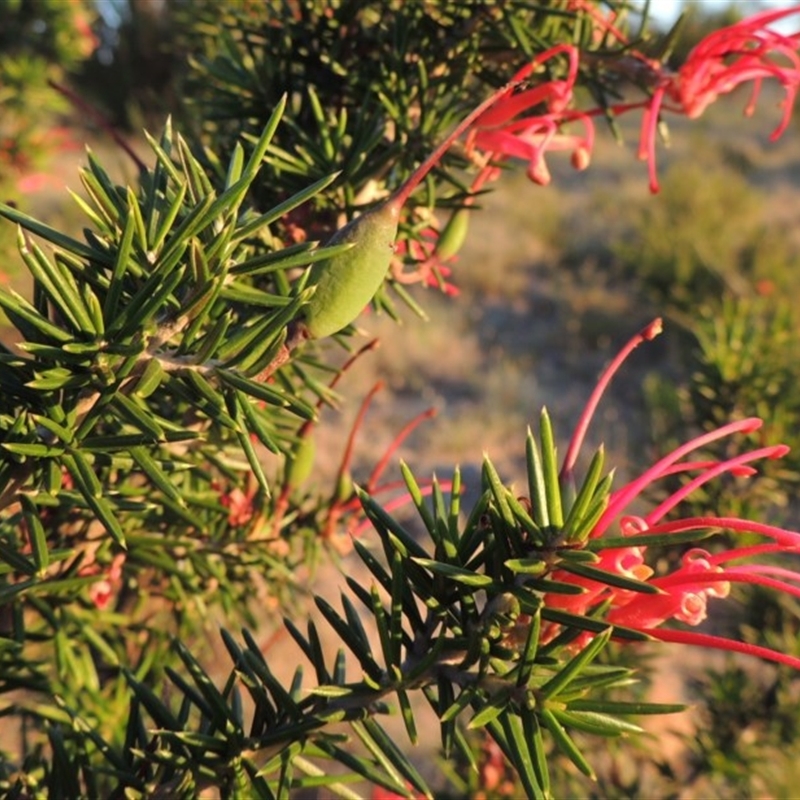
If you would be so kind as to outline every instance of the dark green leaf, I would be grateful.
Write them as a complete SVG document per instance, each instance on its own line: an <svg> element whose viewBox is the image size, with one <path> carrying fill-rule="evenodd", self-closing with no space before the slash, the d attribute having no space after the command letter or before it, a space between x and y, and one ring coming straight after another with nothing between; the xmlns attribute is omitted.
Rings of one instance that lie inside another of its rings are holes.
<svg viewBox="0 0 800 800"><path fill-rule="evenodd" d="M50 562L50 556L45 532L41 522L39 509L27 494L20 494L19 496L29 536L34 562L40 574L44 573Z"/></svg>
<svg viewBox="0 0 800 800"><path fill-rule="evenodd" d="M559 529L563 524L563 516L557 460L557 454L552 427L546 408L543 408L540 417L540 433L542 457L542 465L549 520L549 525Z"/></svg>
<svg viewBox="0 0 800 800"><path fill-rule="evenodd" d="M505 566L514 573L536 575L540 575L548 571L549 565L542 558L509 559L504 562Z"/></svg>
<svg viewBox="0 0 800 800"><path fill-rule="evenodd" d="M553 709L553 714L561 724L593 735L606 736L618 736L626 734L640 734L645 731L639 726L617 717L595 712L574 711L570 708L565 710L560 710Z"/></svg>
<svg viewBox="0 0 800 800"><path fill-rule="evenodd" d="M107 255L63 234L31 217L5 204L0 201L0 215L12 221L17 223L30 232L80 257L88 258L105 263L110 263Z"/></svg>
<svg viewBox="0 0 800 800"><path fill-rule="evenodd" d="M235 238L240 239L248 237L264 226L270 224L304 203L325 189L339 177L340 171L322 178L271 209L266 213L261 215L238 228ZM334 253L328 253L329 258Z"/></svg>
<svg viewBox="0 0 800 800"><path fill-rule="evenodd" d="M220 369L215 370L215 374L224 382L248 395L272 405L289 409L302 418L311 420L316 418L316 414L314 408L300 399L281 392L267 385L244 377L231 370Z"/></svg>
<svg viewBox="0 0 800 800"><path fill-rule="evenodd" d="M481 587L489 586L494 584L493 579L487 575L479 574L463 568L426 558L411 558L414 562L437 574L445 576L451 580L470 586Z"/></svg>
<svg viewBox="0 0 800 800"><path fill-rule="evenodd" d="M484 727L499 717L506 711L509 699L506 693L486 703L472 718L468 724L468 729L472 730Z"/></svg>
<svg viewBox="0 0 800 800"><path fill-rule="evenodd" d="M111 405L120 416L142 433L151 437L152 441L161 441L165 439L165 432L159 423L146 407L141 407L137 402L121 392L116 392L111 401Z"/></svg>
<svg viewBox="0 0 800 800"><path fill-rule="evenodd" d="M361 723L354 723L353 727L362 726L372 740L382 753L410 784L427 798L434 798L422 777L407 757L401 752L379 724L374 719L368 718Z"/></svg>
<svg viewBox="0 0 800 800"><path fill-rule="evenodd" d="M553 713L547 709L543 709L540 713L541 720L550 732L559 748L564 754L568 756L578 769L593 780L597 779L591 767L584 757L575 743L569 736L559 722Z"/></svg>
<svg viewBox="0 0 800 800"><path fill-rule="evenodd" d="M71 474L79 491L89 506L97 515L100 521L115 540L121 547L125 548L125 540L124 533L114 513L112 506L103 496L102 487L90 465L78 451L72 451L72 453L63 455L63 462Z"/></svg>
<svg viewBox="0 0 800 800"><path fill-rule="evenodd" d="M528 739L526 735L526 728L518 715L508 712L503 715L500 721L504 732L508 749L515 765L528 797L538 800L546 800L545 787L541 783L537 770L536 746L533 741Z"/></svg>
<svg viewBox="0 0 800 800"><path fill-rule="evenodd" d="M151 456L144 446L133 446L128 451L132 458L154 485L179 506L185 507L186 503L183 497L156 460Z"/></svg>
<svg viewBox="0 0 800 800"><path fill-rule="evenodd" d="M46 338L62 344L71 341L72 336L68 333L42 316L38 310L11 288L0 291L0 305L14 325L19 328L18 320L30 326Z"/></svg>
<svg viewBox="0 0 800 800"><path fill-rule="evenodd" d="M540 527L545 528L550 526L548 503L548 494L539 447L529 427L527 434L526 447L527 470L530 499L534 520Z"/></svg>
<svg viewBox="0 0 800 800"><path fill-rule="evenodd" d="M685 711L687 706L683 704L673 704L638 702L629 702L582 699L576 699L569 702L569 710L574 711L582 711L621 715L643 715L679 713Z"/></svg>
<svg viewBox="0 0 800 800"><path fill-rule="evenodd" d="M589 631L595 633L602 633L608 630L609 623L583 615L573 614L551 608L544 607L541 609L542 619L562 625L566 627ZM622 626L617 625L613 627L612 637L638 641L648 641L652 639L646 633Z"/></svg>
<svg viewBox="0 0 800 800"><path fill-rule="evenodd" d="M370 651L369 644L362 641L358 635L353 632L348 624L335 610L329 603L317 595L314 599L317 607L342 641L356 657L364 670L373 680L380 681L383 677L383 671L375 661Z"/></svg>
<svg viewBox="0 0 800 800"><path fill-rule="evenodd" d="M623 576L618 573L613 573L587 564L575 563L565 558L559 564L560 569L586 579L610 586L643 594L655 595L664 593L658 587L652 584Z"/></svg>
<svg viewBox="0 0 800 800"><path fill-rule="evenodd" d="M586 476L574 502L568 512L563 528L563 534L567 542L572 542L576 533L584 530L583 518L593 499L600 480L604 464L604 449L601 445L593 457Z"/></svg>
<svg viewBox="0 0 800 800"><path fill-rule="evenodd" d="M606 631L597 635L577 654L572 658L560 669L556 675L539 688L539 693L542 698L552 698L563 692L570 683L591 663L610 640L612 629L608 627Z"/></svg>

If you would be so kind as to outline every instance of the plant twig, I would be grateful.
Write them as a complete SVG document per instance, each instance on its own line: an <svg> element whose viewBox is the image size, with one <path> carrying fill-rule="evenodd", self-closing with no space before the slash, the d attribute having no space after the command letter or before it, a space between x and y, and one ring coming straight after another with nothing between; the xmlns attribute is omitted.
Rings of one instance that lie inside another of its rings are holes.
<svg viewBox="0 0 800 800"><path fill-rule="evenodd" d="M148 167L131 147L114 128L110 121L97 109L69 88L51 79L47 80L48 85L67 99L78 110L90 116L101 129L111 137L114 141L134 162L139 170L143 173Z"/></svg>

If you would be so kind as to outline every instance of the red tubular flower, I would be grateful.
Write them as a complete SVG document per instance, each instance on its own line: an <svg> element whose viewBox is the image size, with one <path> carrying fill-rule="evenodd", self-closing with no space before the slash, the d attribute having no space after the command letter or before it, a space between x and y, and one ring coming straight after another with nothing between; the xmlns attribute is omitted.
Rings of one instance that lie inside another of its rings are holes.
<svg viewBox="0 0 800 800"><path fill-rule="evenodd" d="M393 279L402 284L420 283L426 287L437 288L445 294L454 297L461 293L458 287L446 280L452 275L452 269L444 263L437 251L437 246L441 233L435 222L432 222L416 234L418 238L411 238L398 241L395 247L395 257L392 262L391 269ZM414 269L406 272L405 263L408 259L414 262Z"/></svg>
<svg viewBox="0 0 800 800"><path fill-rule="evenodd" d="M549 150L569 150L572 154L572 163L578 169L585 169L590 161L594 140L594 126L590 116L569 110L578 70L579 52L573 45L559 45L544 52L518 72L498 100L474 122L467 139L467 152L481 151L485 160L494 161L508 157L522 158L528 162L528 175L536 183L547 185L550 181L550 173L543 156ZM566 79L549 81L533 88L518 91L518 87L527 80L537 67L562 54L567 56L569 63ZM584 128L584 136L567 135L560 132L561 125L576 120L580 121Z"/></svg>
<svg viewBox="0 0 800 800"><path fill-rule="evenodd" d="M669 453L629 483L611 494L607 507L587 536L587 543L599 558L594 567L620 577L647 583L656 593L639 592L557 569L551 574L554 581L576 585L584 590L581 595L547 594L546 606L584 615L600 603L608 603L607 622L643 632L659 639L751 654L800 669L800 659L783 653L737 641L688 631L663 630L660 625L672 620L696 627L707 618L707 600L727 597L732 583L758 584L800 598L800 571L753 561L763 555L800 554L800 533L745 519L709 515L664 521L664 517L697 488L722 474L749 475L753 472L750 462L766 458L781 458L789 449L782 445L758 448L720 462L683 460L691 453L718 439L758 429L762 423L757 417L737 421L697 437ZM709 537L709 532L725 530L734 534L760 535L765 542L730 548L714 555L697 547L685 553L679 567L668 573L658 574L644 562L648 546L637 544L637 538L659 536L667 540L671 535L697 531L698 541ZM575 462L589 424L605 388L630 352L642 342L653 338L662 328L658 319L632 338L602 375L578 423L567 452L561 474L562 483L571 481ZM678 472L697 472L696 476L643 517L629 515L628 508L652 483ZM603 538L612 527L616 529L607 548L602 546Z"/></svg>
<svg viewBox="0 0 800 800"><path fill-rule="evenodd" d="M800 7L764 12L710 34L697 45L676 73L633 49L617 24L613 13L606 15L584 0L570 0L571 8L585 13L593 26L596 42L610 40L616 45L625 47L625 53L608 65L651 86L652 94L645 100L612 105L610 110L617 114L643 109L638 153L648 163L651 192L659 189L656 168L656 137L661 111L666 110L693 118L699 117L708 105L745 82L753 82L753 93L744 112L752 114L764 79L777 80L785 92L782 117L771 136L774 141L784 132L789 123L800 83L800 33L786 35L773 30L770 26L800 11ZM577 77L580 53L576 47L564 44L545 51L516 74L508 86L472 124L467 141L467 152L481 151L481 161L495 163L509 156L528 161L528 174L537 184L546 185L551 181L544 154L551 150L569 150L576 169L584 169L590 162L594 139L593 117L606 113L607 109L595 108L582 111L570 108ZM566 79L548 81L533 88L520 89L539 67L552 59L567 55L569 63ZM584 128L583 135L565 134L561 128L572 122L580 122Z"/></svg>
<svg viewBox="0 0 800 800"><path fill-rule="evenodd" d="M773 133L771 138L776 139L787 127L800 80L800 58L797 53L799 34L783 35L766 26L800 11L799 7L761 13L715 32L703 39L691 52L675 78L667 84L667 94L679 103L689 118L696 118L721 94L729 93L742 82L755 80L754 95L746 109L751 114L763 79L774 78L784 87L786 94L782 120ZM784 64L775 59L783 57Z"/></svg>
<svg viewBox="0 0 800 800"><path fill-rule="evenodd" d="M772 30L768 26L791 15L800 13L800 6L788 9L761 13L710 34L695 47L677 73L663 73L643 116L639 150L640 156L648 161L651 191L658 192L655 159L655 142L658 119L665 98L676 103L678 107L668 109L684 114L691 119L699 117L710 103L745 82L753 81L753 94L744 111L748 116L752 114L764 79L776 79L785 91L782 119L771 134L771 140L776 140L788 126L800 82L800 57L797 52L800 41L800 33L785 35Z"/></svg>

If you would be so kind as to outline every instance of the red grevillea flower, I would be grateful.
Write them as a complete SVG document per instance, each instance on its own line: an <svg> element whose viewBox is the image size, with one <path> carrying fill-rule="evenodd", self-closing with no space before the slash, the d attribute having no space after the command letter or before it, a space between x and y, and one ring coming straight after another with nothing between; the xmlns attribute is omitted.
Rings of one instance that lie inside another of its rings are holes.
<svg viewBox="0 0 800 800"><path fill-rule="evenodd" d="M441 233L436 222L432 221L428 225L418 232L415 237L398 241L395 247L395 256L391 265L392 278L399 283L406 284L420 283L427 287L437 288L445 294L454 297L460 294L458 287L446 280L452 275L452 270L439 255L437 248ZM406 261L413 262L413 269L407 270ZM446 260L453 260L453 256Z"/></svg>
<svg viewBox="0 0 800 800"><path fill-rule="evenodd" d="M571 0L570 8L584 12L594 28L595 40L624 47L625 53L606 65L651 87L647 99L582 110L571 107L581 52L574 46L563 44L543 52L517 73L486 110L472 124L466 143L468 154L480 153L479 161L495 164L507 157L519 158L528 162L528 176L535 182L546 186L552 179L544 156L548 151L567 150L576 169L584 169L590 163L594 140L593 118L609 111L620 114L643 109L638 156L648 162L651 192L659 189L656 171L656 137L661 112L665 110L697 119L709 104L746 82L753 82L753 92L745 113L752 114L764 79L775 79L784 89L781 120L770 137L775 141L788 126L800 82L800 33L781 34L769 26L799 12L800 7L764 12L710 34L697 45L676 73L632 48L611 11L606 15L584 0ZM538 68L551 60L566 57L569 63L565 79L550 80L531 88L524 88ZM565 125L579 123L583 129L579 134L564 132Z"/></svg>
<svg viewBox="0 0 800 800"><path fill-rule="evenodd" d="M528 162L528 175L536 183L547 185L552 180L544 156L548 150L566 150L572 152L572 164L578 169L585 169L590 161L594 138L594 126L590 116L569 109L578 72L579 50L571 45L559 45L544 52L516 73L507 87L491 107L474 122L467 139L467 152L481 151L487 159L494 162L503 157L521 158ZM566 79L548 81L532 88L519 90L539 66L562 55L567 55L568 70ZM566 122L581 121L584 131L582 136L563 134L560 129Z"/></svg>
<svg viewBox="0 0 800 800"><path fill-rule="evenodd" d="M752 115L764 79L774 79L783 87L785 95L782 105L782 119L770 136L774 142L788 126L800 82L800 57L797 52L800 41L800 33L785 35L771 29L770 25L791 15L800 13L800 6L788 9L761 13L719 30L704 38L691 52L677 73L663 72L650 100L646 105L640 141L640 155L649 161L651 191L659 190L655 170L655 139L659 114L665 99L678 104L668 109L684 114L691 119L699 117L708 105L745 82L753 82L753 92L745 110L746 115Z"/></svg>
<svg viewBox="0 0 800 800"><path fill-rule="evenodd" d="M646 583L659 591L651 594L620 588L558 569L551 574L555 580L580 586L584 591L581 595L547 594L547 606L583 615L600 603L608 603L607 622L643 632L664 641L681 642L751 654L800 669L800 659L759 646L685 630L665 630L659 626L673 620L693 627L706 620L708 600L727 597L732 583L746 583L762 585L800 598L800 571L756 561L765 555L800 554L800 534L760 522L713 515L664 520L667 514L698 487L722 475L752 475L751 462L782 457L789 449L783 445L760 447L722 461L691 461L686 458L713 441L757 430L763 424L759 418L749 418L732 423L695 438L661 458L639 476L611 494L606 509L587 537L599 560L594 566L611 574ZM679 568L660 574L646 563L647 545L636 543L644 536L668 537L697 531L698 541L707 539L711 530L745 534L751 543L754 535L763 537L763 543L733 547L715 554L695 547L684 554ZM661 331L661 320L656 320L631 339L601 377L575 429L561 472L561 482L571 482L575 463L592 416L607 385L630 352L642 342L650 340ZM630 515L630 504L655 482L680 472L695 476L644 517ZM602 536L613 536L608 547L602 547Z"/></svg>
<svg viewBox="0 0 800 800"><path fill-rule="evenodd" d="M671 98L678 102L689 118L696 118L720 95L730 92L743 82L754 81L754 94L745 110L752 115L762 81L769 78L777 80L786 92L782 120L771 136L776 139L787 127L800 80L800 58L797 53L800 33L785 35L769 28L770 24L800 12L800 7L761 13L715 32L703 39L691 52L675 78L667 83L667 92Z"/></svg>

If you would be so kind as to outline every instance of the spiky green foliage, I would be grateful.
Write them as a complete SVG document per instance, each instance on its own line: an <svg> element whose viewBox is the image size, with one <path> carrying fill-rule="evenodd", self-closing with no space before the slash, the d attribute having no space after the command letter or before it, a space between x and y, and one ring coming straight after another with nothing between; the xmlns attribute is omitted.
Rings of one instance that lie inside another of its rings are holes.
<svg viewBox="0 0 800 800"><path fill-rule="evenodd" d="M139 191L114 185L94 158L81 176L89 199L79 201L91 224L82 243L4 205L0 213L19 226L20 253L34 280L32 303L10 290L2 295L0 304L17 331L17 349L2 348L0 428L0 550L4 564L2 595L9 613L3 657L3 686L53 691L75 709L113 719L109 704L125 699L118 668L127 663L142 680L158 666L170 632L195 630L204 624L207 604L219 601L231 613L248 614L253 580L273 581L276 596L304 547L276 557L276 539L245 523L269 502L270 488L262 465L263 451L289 451L302 420L314 418L313 396L300 381L302 358L270 380L288 353L287 329L309 295L300 284L278 279L269 290L258 285L259 273L282 274L329 253L311 244L284 249L270 237L270 222L322 189L333 177L313 185L269 212L257 216L241 206L251 183L260 176L264 151L281 117L280 106L254 146L237 150L228 167L225 187L216 192L182 138L167 131L153 147L155 167L142 175ZM225 501L232 488L252 482L250 515L237 521ZM94 593L110 573L114 577L114 607ZM28 640L37 642L32 654L22 649Z"/></svg>
<svg viewBox="0 0 800 800"><path fill-rule="evenodd" d="M166 796L279 797L320 786L343 797L357 796L366 782L400 793L433 791L409 757L377 720L395 706L413 744L423 704L438 718L444 755L476 762L475 731L494 739L529 797L549 797L552 751L560 751L581 773L593 774L574 731L616 738L637 732L629 716L675 709L615 698L633 678L629 670L597 663L612 638L643 641L645 634L607 624L603 602L580 614L548 607L546 597L581 593L580 584L554 579L553 572L642 595L654 593L649 583L601 570L589 534L607 504L612 482L599 451L579 487L561 487L549 418L527 442L528 498L520 498L486 459L479 500L463 514L459 482L422 484L406 468L405 483L425 535L418 536L351 482L345 468L320 497L299 487L308 477L318 408L334 400L333 384L356 356L340 367L341 349L308 339L302 323L313 292L314 264L347 255L352 242L337 243L329 234L403 184L455 124L532 56L562 42L579 43L589 54L577 80L603 102L615 89L609 64L625 50L592 32L588 10L520 3L308 2L175 5L175 19L191 14L182 43L198 56L188 84L199 112L185 137L166 126L135 186L117 186L93 155L82 175L83 237L57 230L7 204L0 215L17 226L20 254L33 279L32 299L0 291L0 306L16 332L0 358L0 713L19 723L20 747L0 763L0 785L7 796ZM356 514L356 497L376 533L354 545L372 582L348 576L340 610L319 597L315 607L342 650L326 653L317 626L286 619L286 629L314 674L282 680L252 633L222 636L233 666L221 682L206 664L201 635L213 613L255 627L257 601L291 598L298 566L314 559L344 514ZM411 196L400 219L399 244L421 240L436 208L450 211L448 256L463 240L471 161L453 146ZM528 81L563 78L567 59L555 58ZM415 303L391 267L386 279L404 300ZM335 335L349 349L353 327ZM374 301L388 307L384 284Z"/></svg>
<svg viewBox="0 0 800 800"><path fill-rule="evenodd" d="M333 192L318 195L311 204L286 219L288 236L304 231L314 238L333 233L345 222L401 187L415 169L465 115L537 55L560 43L575 44L588 54L578 79L604 108L620 97L624 82L613 67L626 53L608 34L596 38L590 14L565 4L539 4L518 0L495 4L472 0L444 0L440 2L291 0L261 4L242 2L224 4L204 0L176 10L185 48L195 61L186 78L187 114L199 139L229 153L242 133L256 135L269 111L284 93L290 98L291 116L270 147L281 181L262 183L256 189L256 205L268 207L292 192L338 170L343 176ZM438 210L445 219L453 218L470 196L470 159L461 145L445 152L434 174L413 193L400 220L399 242L422 241ZM374 302L392 313L394 298L418 308L399 276L392 270ZM568 67L566 60L541 68L541 79L563 79ZM608 3L622 24L632 5L625 1ZM644 36L644 16L631 34L635 42ZM466 227L466 213L461 213L460 226Z"/></svg>
<svg viewBox="0 0 800 800"><path fill-rule="evenodd" d="M367 495L360 499L377 535L380 552L374 552L370 541L356 542L357 553L373 579L370 586L348 577L349 595L341 595L341 610L316 597L317 611L344 646L334 657L322 651L317 625L309 623L305 632L289 618L284 623L298 650L295 676L283 684L253 636L245 630L242 644L223 631L223 642L234 665L226 680L217 685L184 644L173 645L179 668L166 668L174 701L164 701L139 675L119 667L131 691L119 697L121 725L114 731L96 730L75 697L62 700L59 709L32 706L25 709L62 753L32 786L72 786L113 796L148 796L165 789L180 797L211 790L225 797L250 796L270 798L322 786L341 797L359 796L349 787L362 780L400 794L434 794L406 752L385 730L378 718L392 711L401 714L410 744L417 742L422 701L439 719L442 753L478 762L471 731L483 730L495 741L517 773L528 797L549 797L549 753L555 746L589 777L594 774L570 731L617 738L641 731L630 716L677 711L681 706L609 700L609 691L630 684L631 670L593 663L612 635L642 641L643 634L606 624L601 615L583 617L548 610L542 598L548 593L573 593L577 587L550 578L555 569L585 576L597 559L590 550L577 547L558 518L562 504L572 531L589 531L597 507L604 508L611 485L591 469L573 504L557 490L550 493L548 524L536 522L487 459L484 465L481 495L465 515L460 507L460 475L455 472L449 498L434 481L431 502L426 502L412 473L404 468L405 481L427 535L423 542ZM545 415L541 457L546 476L555 456ZM538 458L528 458L532 487L543 477ZM562 632L543 645L542 624L556 626ZM650 592L650 587L628 579L624 589ZM594 636L579 646L573 643L582 632ZM541 445L530 438L529 453L539 453ZM353 741L364 745L365 755L350 746ZM313 674L307 676L300 661L309 663ZM333 771L324 761L339 762Z"/></svg>

